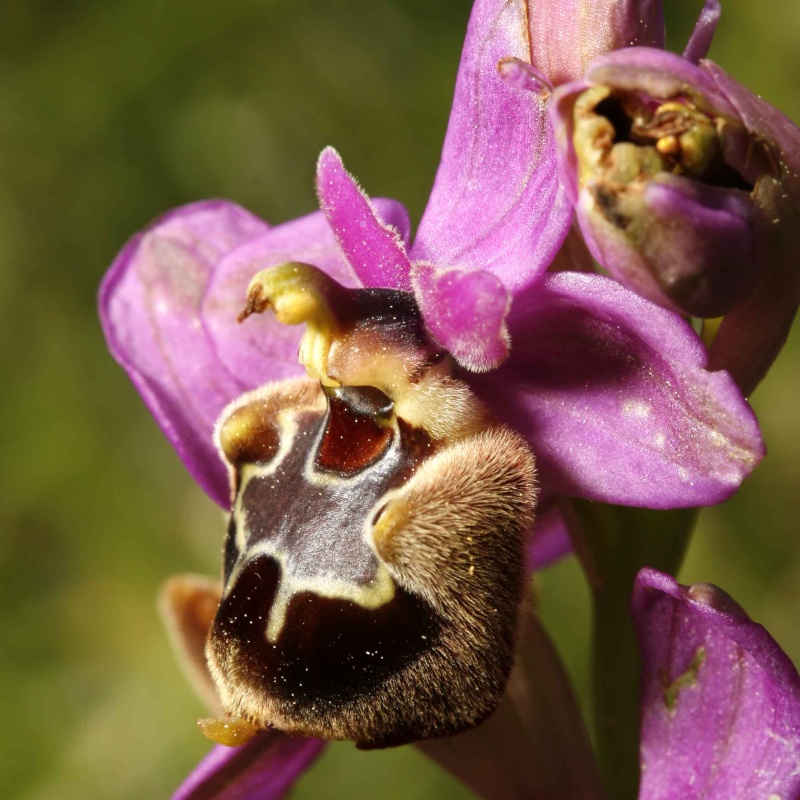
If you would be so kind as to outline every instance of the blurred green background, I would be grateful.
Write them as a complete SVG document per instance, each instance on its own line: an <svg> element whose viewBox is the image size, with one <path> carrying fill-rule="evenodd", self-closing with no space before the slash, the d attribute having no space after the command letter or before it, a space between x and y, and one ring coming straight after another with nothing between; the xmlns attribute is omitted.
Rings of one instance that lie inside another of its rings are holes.
<svg viewBox="0 0 800 800"><path fill-rule="evenodd" d="M105 351L95 311L95 290L104 271L128 236L167 208L203 197L228 196L275 223L315 209L312 179L316 156L325 144L334 144L370 193L404 200L416 221L422 211L438 160L470 1L348 0L326 4L269 0L27 0L1 4L0 27L0 298L3 367L0 580L2 601L0 783L3 797L28 800L166 797L209 746L193 725L202 709L183 682L158 621L153 600L161 581L176 571L218 572L223 516L189 479L126 378ZM733 501L705 512L681 578L686 582L708 580L721 584L767 627L795 661L800 664L800 504L799 337L795 335L774 370L753 398L771 454ZM796 0L727 0L712 57L795 120L800 120L800 21ZM332 747L294 791L295 798L470 796L411 747L367 755L343 743ZM586 696L587 594L578 567L571 559L543 573L538 587L545 618L571 669L582 698ZM701 3L673 0L668 10L673 48L681 47Z"/></svg>

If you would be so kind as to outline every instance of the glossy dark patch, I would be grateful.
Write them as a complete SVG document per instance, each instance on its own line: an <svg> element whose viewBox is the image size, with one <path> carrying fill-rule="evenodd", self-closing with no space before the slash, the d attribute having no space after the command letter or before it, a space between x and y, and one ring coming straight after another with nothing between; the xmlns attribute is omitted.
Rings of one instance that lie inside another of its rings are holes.
<svg viewBox="0 0 800 800"><path fill-rule="evenodd" d="M393 433L391 428L387 426L388 416L391 412L392 404L382 393L378 393L388 404L373 396L376 390L367 395L353 391L354 387L349 387L347 394L336 389L328 394L328 412L325 430L317 452L316 465L319 469L333 472L340 475L350 475L360 471L377 460L387 449L392 439Z"/></svg>
<svg viewBox="0 0 800 800"><path fill-rule="evenodd" d="M371 611L349 601L325 598L307 592L296 595L290 603L284 628L274 645L265 638L265 627L281 575L279 566L270 557L260 557L250 562L238 576L235 587L221 604L213 628L213 635L219 643L234 639L237 644L237 678L295 707L325 704L332 707L352 702L353 698L373 691L391 675L397 673L436 643L439 628L432 611L424 602L398 590L391 601Z"/></svg>
<svg viewBox="0 0 800 800"><path fill-rule="evenodd" d="M393 401L382 391L372 386L349 386L345 385L325 390L328 396L334 396L344 401L354 414L366 415L384 423L390 423L394 407Z"/></svg>

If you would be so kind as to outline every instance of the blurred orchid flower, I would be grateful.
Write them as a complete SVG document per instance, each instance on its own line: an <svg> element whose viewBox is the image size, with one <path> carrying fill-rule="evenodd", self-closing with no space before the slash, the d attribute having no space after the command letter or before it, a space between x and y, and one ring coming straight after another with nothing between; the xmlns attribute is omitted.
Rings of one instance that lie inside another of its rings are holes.
<svg viewBox="0 0 800 800"><path fill-rule="evenodd" d="M111 352L124 367L192 475L220 506L231 507L229 473L215 445L214 430L222 409L263 385L301 374L296 356L301 336L271 316L256 316L243 325L235 324L255 273L288 264L312 265L338 296L356 288L404 294L407 304L418 308L432 342L455 360L454 375L500 420L522 436L536 457L541 491L659 509L705 505L728 498L764 453L757 422L728 374L707 372L703 344L678 314L655 306L606 277L570 273L545 275L568 233L573 211L557 179L552 133L540 98L502 81L495 68L500 59L530 56L526 4L481 0L475 6L466 41L441 167L413 246L406 211L393 200L370 201L347 172L335 151L324 150L317 168L317 190L322 211L273 227L226 200L198 203L171 211L129 242L109 270L100 291L101 318ZM317 741L290 739L271 731L259 733L237 751L217 750L177 795L181 798L215 797L214 791L280 792L320 751ZM182 599L183 641L193 641L195 672L203 673L205 636L212 620L192 607L211 607L220 590L208 588Z"/></svg>

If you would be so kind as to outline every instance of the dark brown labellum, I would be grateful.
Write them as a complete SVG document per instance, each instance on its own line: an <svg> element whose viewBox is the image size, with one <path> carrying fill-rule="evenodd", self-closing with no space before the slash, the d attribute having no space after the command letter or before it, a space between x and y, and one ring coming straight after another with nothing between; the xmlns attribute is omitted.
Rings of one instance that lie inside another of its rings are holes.
<svg viewBox="0 0 800 800"><path fill-rule="evenodd" d="M502 697L512 664L524 578L523 535L530 523L535 498L533 460L522 439L492 420L464 384L451 377L447 360L433 350L400 315L357 316L336 332L363 352L371 343L381 354L409 350L415 360L403 383L393 374L385 379L395 398L375 387L343 383L348 369L383 376L335 345L327 362L338 370L330 387L308 378L273 384L241 398L224 413L217 430L220 449L230 466L235 496L225 549L224 589L205 652L225 710L231 717L297 734L355 741L360 747L381 747L455 733L473 726L491 713ZM361 297L355 290L353 308L375 300L376 289ZM400 395L415 420L414 425L397 412Z"/></svg>

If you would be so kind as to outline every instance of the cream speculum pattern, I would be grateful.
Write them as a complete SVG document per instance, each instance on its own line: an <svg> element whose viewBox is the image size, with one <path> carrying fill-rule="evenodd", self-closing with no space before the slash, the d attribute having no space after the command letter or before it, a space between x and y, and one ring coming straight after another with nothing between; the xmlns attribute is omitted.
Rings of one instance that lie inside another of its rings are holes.
<svg viewBox="0 0 800 800"><path fill-rule="evenodd" d="M226 545L223 596L208 639L207 656L226 712L251 724L321 737L353 739L363 747L385 746L432 736L449 735L478 723L498 704L511 668L524 576L522 535L529 525L534 504L533 459L520 438L495 421L454 372L450 356L427 337L412 294L386 289L346 290L309 265L287 264L262 272L252 281L245 315L271 309L280 321L307 324L299 353L311 377L275 383L245 395L223 412L217 431L218 446L230 468L235 496Z"/></svg>
<svg viewBox="0 0 800 800"><path fill-rule="evenodd" d="M242 554L233 564L226 564L227 580L233 585L244 565L262 555L272 558L280 565L281 577L269 617L267 640L276 643L282 631L289 602L303 590L322 597L345 599L365 608L375 608L393 600L395 587L377 561L367 539L370 520L382 495L414 467L415 455L398 430L386 429L386 437L370 417L362 414L335 390L328 394L328 408L320 414L310 410L299 414L286 412L288 418L280 428L281 441L289 444L263 467L248 465L240 471L241 482L235 507L229 547L231 560ZM344 453L334 461L324 452L336 449L337 441L358 426L373 427L383 446L373 459L364 458L364 463L349 468ZM333 539L338 543L334 550L327 545Z"/></svg>

